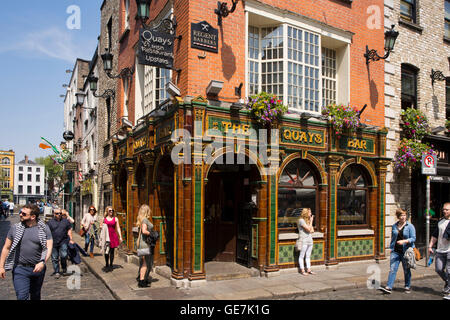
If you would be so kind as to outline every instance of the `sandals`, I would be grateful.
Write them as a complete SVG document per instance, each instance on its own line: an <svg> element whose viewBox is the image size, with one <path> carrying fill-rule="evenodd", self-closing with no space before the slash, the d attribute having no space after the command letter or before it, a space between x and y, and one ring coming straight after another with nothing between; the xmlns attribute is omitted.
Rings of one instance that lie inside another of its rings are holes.
<svg viewBox="0 0 450 320"><path fill-rule="evenodd" d="M316 274L316 273L310 270L306 272L309 274L314 275Z"/></svg>
<svg viewBox="0 0 450 320"><path fill-rule="evenodd" d="M300 270L300 274L306 276L308 275L308 273L302 270Z"/></svg>

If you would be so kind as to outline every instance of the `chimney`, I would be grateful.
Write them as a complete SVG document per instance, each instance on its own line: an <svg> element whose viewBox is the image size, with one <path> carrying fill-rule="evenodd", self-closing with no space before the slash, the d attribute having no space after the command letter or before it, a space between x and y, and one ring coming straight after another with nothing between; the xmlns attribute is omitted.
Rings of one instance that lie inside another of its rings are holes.
<svg viewBox="0 0 450 320"><path fill-rule="evenodd" d="M28 164L28 157L29 156L25 155L25 163Z"/></svg>

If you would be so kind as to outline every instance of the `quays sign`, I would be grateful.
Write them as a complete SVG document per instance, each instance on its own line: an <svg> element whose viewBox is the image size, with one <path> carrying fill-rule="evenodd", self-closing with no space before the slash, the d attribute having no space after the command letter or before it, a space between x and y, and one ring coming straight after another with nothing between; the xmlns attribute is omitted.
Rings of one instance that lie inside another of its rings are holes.
<svg viewBox="0 0 450 320"><path fill-rule="evenodd" d="M138 61L140 64L158 67L172 70L174 57L173 53L174 39L174 35L167 33L158 32L153 29L140 29L140 36L138 46Z"/></svg>
<svg viewBox="0 0 450 320"><path fill-rule="evenodd" d="M280 134L280 142L283 144L300 145L304 145L316 147L325 147L325 130L313 129L304 130L300 128L290 127L282 127Z"/></svg>

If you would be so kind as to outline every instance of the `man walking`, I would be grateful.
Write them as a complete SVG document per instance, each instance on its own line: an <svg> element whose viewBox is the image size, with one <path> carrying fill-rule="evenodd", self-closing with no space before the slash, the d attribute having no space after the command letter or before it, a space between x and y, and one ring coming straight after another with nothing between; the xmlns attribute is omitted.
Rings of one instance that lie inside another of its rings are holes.
<svg viewBox="0 0 450 320"><path fill-rule="evenodd" d="M438 225L432 235L428 249L431 254L433 253L433 249L432 249L437 241L437 247L435 255L435 270L442 279L444 280L445 284L443 292L444 292L444 299L450 300L450 222L450 202L446 202L443 207L443 212L444 216L438 223Z"/></svg>
<svg viewBox="0 0 450 320"><path fill-rule="evenodd" d="M9 203L10 216L13 216L14 210L14 203L12 202Z"/></svg>
<svg viewBox="0 0 450 320"><path fill-rule="evenodd" d="M6 274L6 270L12 270L13 282L16 294L18 300L41 300L41 290L45 275L46 269L45 263L49 258L52 250L53 242L51 233L48 227L43 221L39 220L39 209L36 205L24 205L19 214L21 222L13 225L9 230L0 258L0 278L5 279Z"/></svg>
<svg viewBox="0 0 450 320"><path fill-rule="evenodd" d="M51 254L54 271L52 275L54 275L57 280L60 276L59 261L60 259L62 272L63 276L66 273L67 269L68 243L74 243L72 237L72 227L70 223L67 219L62 219L62 210L58 208L53 210L54 214L54 218L50 220L47 224L52 234L53 240L53 249Z"/></svg>

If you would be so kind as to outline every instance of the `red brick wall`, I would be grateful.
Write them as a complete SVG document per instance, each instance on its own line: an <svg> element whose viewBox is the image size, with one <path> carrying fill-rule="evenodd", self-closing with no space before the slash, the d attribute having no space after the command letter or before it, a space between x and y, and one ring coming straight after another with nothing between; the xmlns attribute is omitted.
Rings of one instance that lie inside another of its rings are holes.
<svg viewBox="0 0 450 320"><path fill-rule="evenodd" d="M217 7L217 1L203 0L176 0L174 6L174 13L178 22L177 35L182 35L182 41L176 40L174 48L175 59L174 66L182 70L179 76L173 71L173 82L177 84L181 91L181 96L206 96L206 89L211 79L224 81L224 86L219 95L219 100L238 101L233 89L241 83L245 83L245 22L244 5L241 0L238 4L236 10L223 20L221 28L217 24L217 15L213 12ZM355 1L350 5L338 0L262 0L260 2L309 17L335 27L354 33L350 51L350 103L360 109L364 104L368 105L362 116L363 121L368 118L372 125L384 126L384 61L371 62L367 68L364 56L366 45L383 53L384 41L383 0ZM199 58L205 51L190 48L190 24L205 20L219 30L219 53L206 52L206 59ZM119 69L135 65L135 52L134 48L139 36L139 22L134 19L136 12L136 1L130 1L130 32L120 44ZM367 10L369 5L377 5L380 9L381 29L369 30L367 26L368 15ZM134 80L129 86L129 119L134 122ZM168 0L153 0L151 7L151 19L156 17ZM123 92L122 81L119 79L119 89L117 95L119 106L123 106ZM121 1L121 11L124 16L124 1ZM122 31L124 21L122 17L121 22ZM232 1L227 1L230 9ZM242 97L246 97L244 88ZM119 119L123 114L123 110L119 115Z"/></svg>

